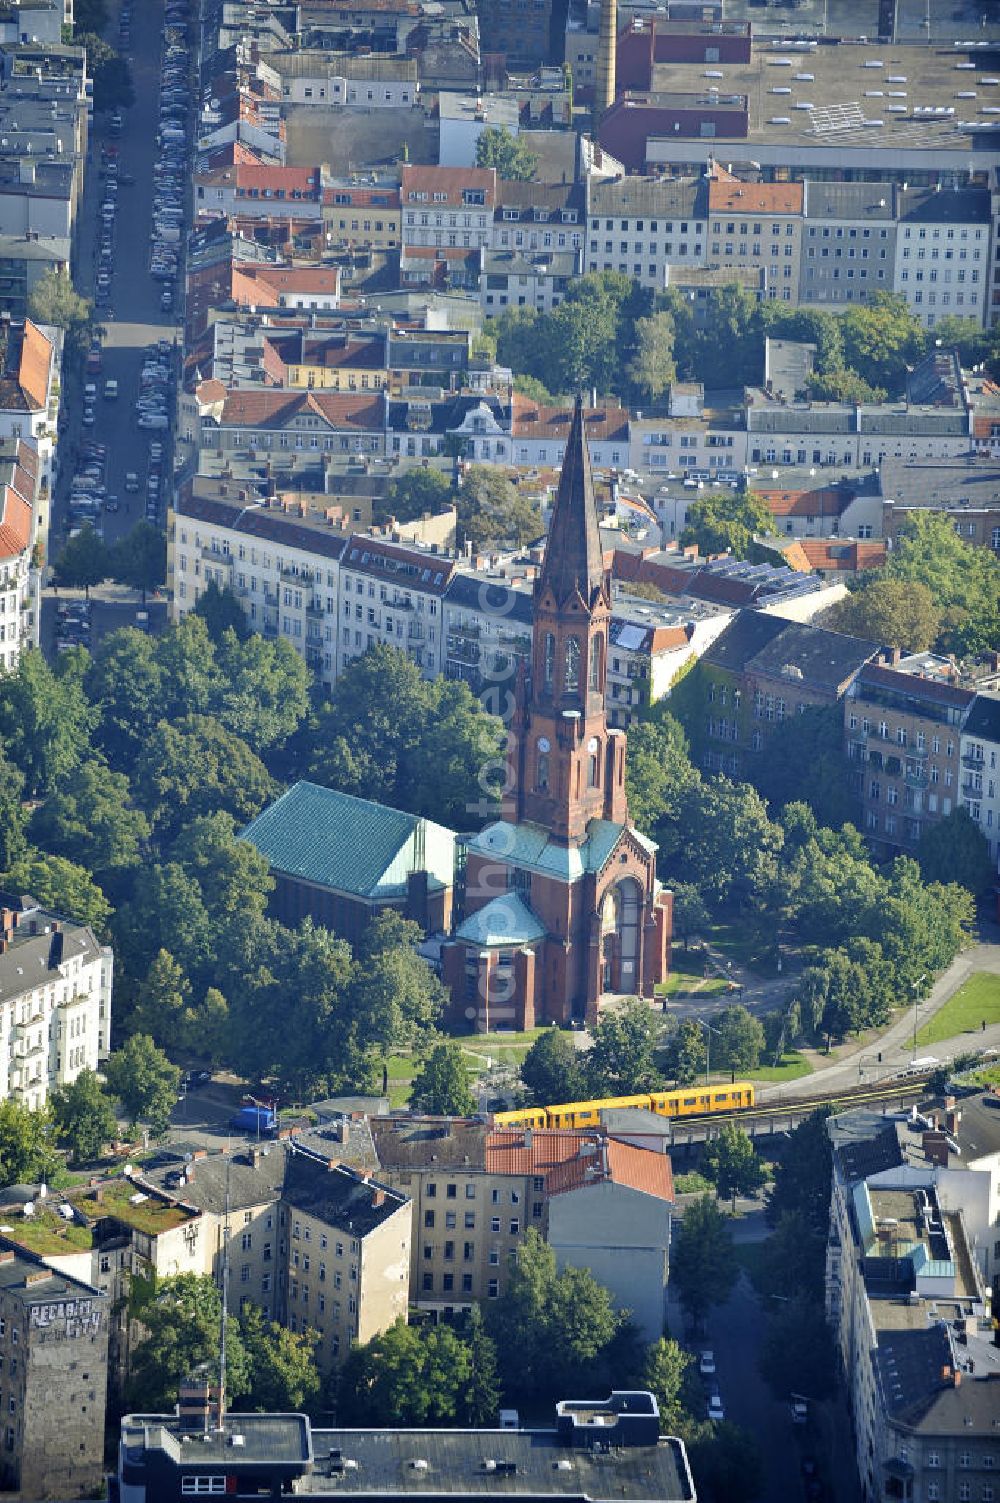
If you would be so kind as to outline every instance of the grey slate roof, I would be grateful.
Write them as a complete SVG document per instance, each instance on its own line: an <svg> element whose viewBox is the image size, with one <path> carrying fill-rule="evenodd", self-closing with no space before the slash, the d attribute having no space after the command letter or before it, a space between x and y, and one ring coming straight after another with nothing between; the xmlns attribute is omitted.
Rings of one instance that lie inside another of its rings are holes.
<svg viewBox="0 0 1000 1503"><path fill-rule="evenodd" d="M709 665L737 673L745 671L749 661L769 643L779 636L786 623L783 619L756 611L742 610L732 621L703 655L703 661Z"/></svg>
<svg viewBox="0 0 1000 1503"><path fill-rule="evenodd" d="M984 740L1000 743L1000 695L994 694L980 693L976 696L963 730L964 735L980 737Z"/></svg>
<svg viewBox="0 0 1000 1503"><path fill-rule="evenodd" d="M282 1197L287 1204L357 1238L363 1238L407 1204L407 1197L379 1183L371 1182L342 1166L331 1168L328 1162L315 1153L292 1148L288 1154Z"/></svg>
<svg viewBox="0 0 1000 1503"><path fill-rule="evenodd" d="M789 621L783 624L784 629L754 654L748 665L750 671L780 678L788 668L796 680L827 690L836 690L868 661L878 649L875 643L809 625Z"/></svg>
<svg viewBox="0 0 1000 1503"><path fill-rule="evenodd" d="M89 963L100 958L101 949L91 929L41 908L29 897L20 897L0 892L0 908L13 908L20 916L20 925L13 932L9 947L0 958L0 1002L11 1000L55 978L58 968L75 957ZM32 936L29 926L33 921L38 931ZM58 923L58 929L53 931L53 923Z"/></svg>

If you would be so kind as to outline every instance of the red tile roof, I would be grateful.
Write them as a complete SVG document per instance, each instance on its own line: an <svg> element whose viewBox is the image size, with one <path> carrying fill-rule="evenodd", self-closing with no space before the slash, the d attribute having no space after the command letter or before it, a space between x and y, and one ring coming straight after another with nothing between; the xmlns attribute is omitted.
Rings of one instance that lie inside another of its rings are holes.
<svg viewBox="0 0 1000 1503"><path fill-rule="evenodd" d="M279 390L265 391L231 390L225 399L219 424L226 427L285 428L300 414L312 414L319 417L332 428L365 431L382 431L384 424L384 409L382 397L377 393L354 393Z"/></svg>
<svg viewBox="0 0 1000 1503"><path fill-rule="evenodd" d="M593 1131L533 1130L527 1140L523 1129L498 1129L487 1134L485 1170L490 1173L543 1177L547 1194L557 1194L604 1182L623 1185L664 1200L673 1200L674 1194L670 1160L667 1155L627 1144Z"/></svg>
<svg viewBox="0 0 1000 1503"><path fill-rule="evenodd" d="M21 555L30 546L32 511L30 504L8 485L4 487L2 509L0 516L0 559L11 560Z"/></svg>
<svg viewBox="0 0 1000 1503"><path fill-rule="evenodd" d="M493 209L496 197L496 175L494 169L407 165L401 170L401 199L403 203L419 202L432 209L444 207L468 207L463 197L464 190L482 190L485 196L484 208ZM426 200L412 198L413 194L427 194ZM435 200L435 194L445 195Z"/></svg>
<svg viewBox="0 0 1000 1503"><path fill-rule="evenodd" d="M886 562L887 550L884 540L864 541L829 539L798 539L797 542L810 568L820 570L831 570L841 572L856 572L862 569L880 567Z"/></svg>
<svg viewBox="0 0 1000 1503"><path fill-rule="evenodd" d="M723 180L713 179L709 184L709 212L755 213L796 215L803 211L803 183L750 183L737 180Z"/></svg>
<svg viewBox="0 0 1000 1503"><path fill-rule="evenodd" d="M518 437L530 437L563 440L567 438L573 413L572 407L556 405L546 406L516 391L513 397L513 436ZM585 409L584 416L587 438L591 441L619 438L625 441L628 433L629 414L626 409L607 403L601 407Z"/></svg>
<svg viewBox="0 0 1000 1503"><path fill-rule="evenodd" d="M804 490L789 490L758 488L758 492L774 516L840 516L851 498L850 494L834 486Z"/></svg>

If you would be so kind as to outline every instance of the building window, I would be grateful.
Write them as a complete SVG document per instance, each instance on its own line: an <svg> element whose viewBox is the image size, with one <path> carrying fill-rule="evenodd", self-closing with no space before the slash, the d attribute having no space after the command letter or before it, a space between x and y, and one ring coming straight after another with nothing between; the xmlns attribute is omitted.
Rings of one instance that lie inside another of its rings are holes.
<svg viewBox="0 0 1000 1503"><path fill-rule="evenodd" d="M499 1279L489 1279L487 1292L490 1299L498 1298L499 1294Z"/></svg>

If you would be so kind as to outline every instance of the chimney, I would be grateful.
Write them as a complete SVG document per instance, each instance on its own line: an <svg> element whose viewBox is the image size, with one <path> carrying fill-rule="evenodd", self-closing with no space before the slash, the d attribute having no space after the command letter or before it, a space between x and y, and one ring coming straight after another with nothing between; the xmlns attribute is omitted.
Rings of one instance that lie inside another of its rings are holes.
<svg viewBox="0 0 1000 1503"><path fill-rule="evenodd" d="M617 0L602 0L593 121L593 134L595 141L602 118L614 102L616 78L617 16Z"/></svg>
<svg viewBox="0 0 1000 1503"><path fill-rule="evenodd" d="M902 649L896 646L883 649L882 656L882 660L884 664L891 667L898 665L902 658Z"/></svg>
<svg viewBox="0 0 1000 1503"><path fill-rule="evenodd" d="M939 1131L929 1131L922 1134L922 1149L925 1156L928 1161L942 1167L947 1167L949 1155L948 1145L944 1133Z"/></svg>
<svg viewBox="0 0 1000 1503"><path fill-rule="evenodd" d="M531 1126L526 1126L523 1135L523 1145L526 1150L531 1150L533 1146L533 1130Z"/></svg>
<svg viewBox="0 0 1000 1503"><path fill-rule="evenodd" d="M376 1189L373 1191L372 1204L374 1208L379 1208L383 1206L386 1199L386 1195L384 1189Z"/></svg>

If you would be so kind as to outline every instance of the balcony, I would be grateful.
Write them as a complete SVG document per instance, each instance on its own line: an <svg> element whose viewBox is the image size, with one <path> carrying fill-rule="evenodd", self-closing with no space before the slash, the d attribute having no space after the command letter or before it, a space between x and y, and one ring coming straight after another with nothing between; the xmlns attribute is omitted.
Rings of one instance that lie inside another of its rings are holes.
<svg viewBox="0 0 1000 1503"><path fill-rule="evenodd" d="M277 622L265 622L262 629L262 634L266 640L275 640L278 635L278 627Z"/></svg>
<svg viewBox="0 0 1000 1503"><path fill-rule="evenodd" d="M907 767L903 774L903 779L905 783L911 787L919 788L923 788L927 786L928 778L926 771L921 769Z"/></svg>
<svg viewBox="0 0 1000 1503"><path fill-rule="evenodd" d="M324 616L324 608L318 597L314 597L306 606L306 612L307 616L320 617Z"/></svg>
<svg viewBox="0 0 1000 1503"><path fill-rule="evenodd" d="M971 778L967 778L961 785L961 790L963 797L975 800L982 800L983 796L983 790L981 784L978 787Z"/></svg>
<svg viewBox="0 0 1000 1503"><path fill-rule="evenodd" d="M962 766L973 771L983 771L985 764L985 759L977 754L966 753L961 756Z"/></svg>

